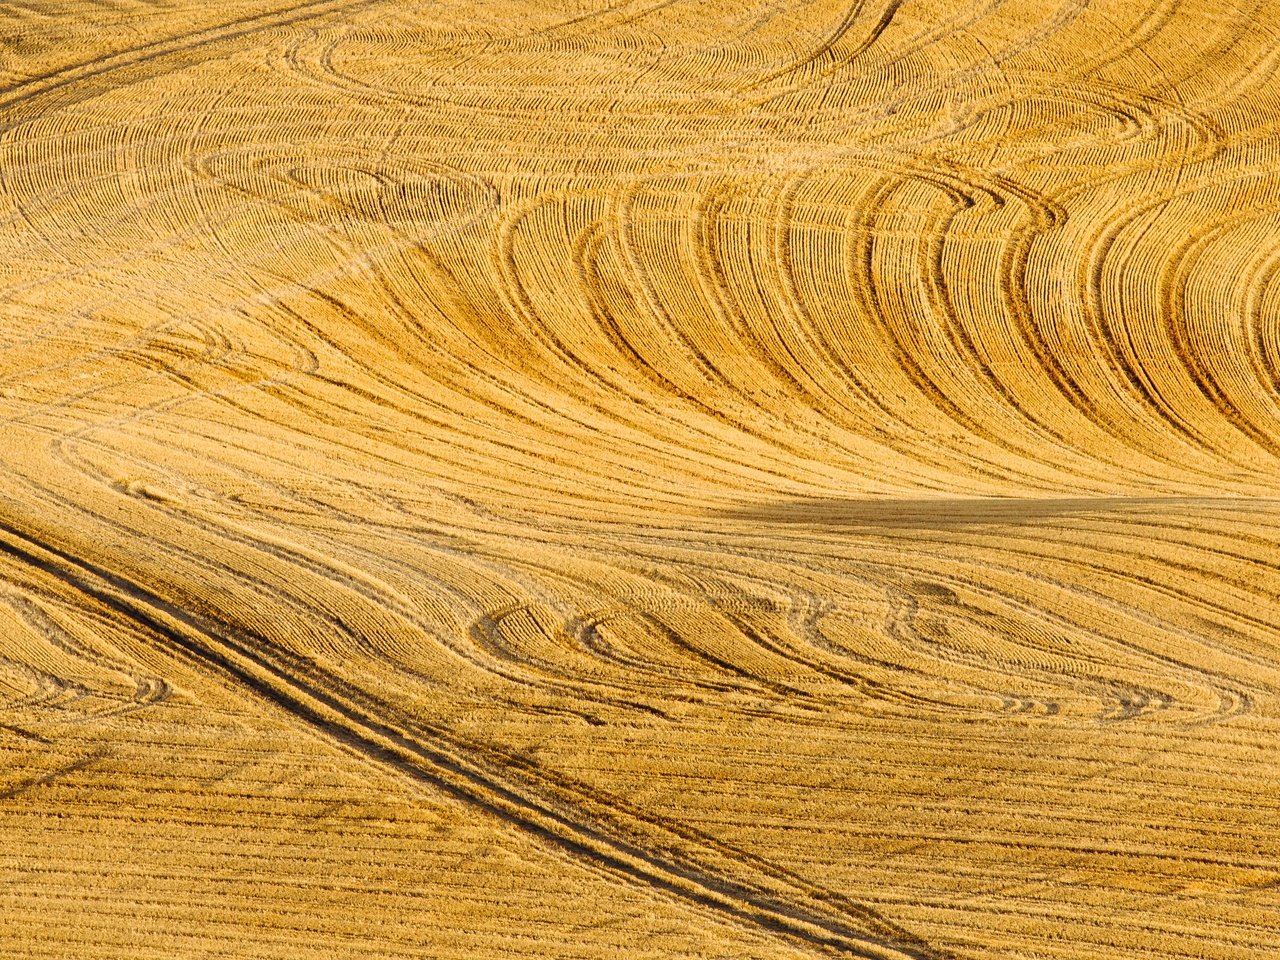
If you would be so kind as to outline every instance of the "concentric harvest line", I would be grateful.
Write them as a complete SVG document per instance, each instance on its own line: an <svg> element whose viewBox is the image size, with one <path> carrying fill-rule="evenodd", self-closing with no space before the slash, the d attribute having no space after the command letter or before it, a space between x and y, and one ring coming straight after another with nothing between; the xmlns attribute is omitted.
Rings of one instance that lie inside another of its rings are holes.
<svg viewBox="0 0 1280 960"><path fill-rule="evenodd" d="M904 960L1271 960L1280 928L1280 488L1280 0L496 0L229 0L20 0L0 7L0 866L0 955L33 957L478 958L855 957Z"/></svg>
<svg viewBox="0 0 1280 960"><path fill-rule="evenodd" d="M871 909L688 828L651 819L503 751L465 740L443 727L406 718L390 704L337 677L314 662L283 650L265 637L186 611L135 583L0 520L0 552L51 575L70 588L114 611L166 643L165 651L216 671L243 691L285 713L351 753L415 783L431 785L527 834L542 844L565 852L614 877L638 883L821 954L880 960L952 960L953 955L936 948Z"/></svg>
<svg viewBox="0 0 1280 960"><path fill-rule="evenodd" d="M169 56L237 39L271 28L289 25L311 18L362 5L366 0L309 0L281 10L271 10L221 23L186 34L154 41L65 67L29 78L0 91L0 110L5 111L81 82L125 68L154 61ZM0 129L16 121L0 112Z"/></svg>

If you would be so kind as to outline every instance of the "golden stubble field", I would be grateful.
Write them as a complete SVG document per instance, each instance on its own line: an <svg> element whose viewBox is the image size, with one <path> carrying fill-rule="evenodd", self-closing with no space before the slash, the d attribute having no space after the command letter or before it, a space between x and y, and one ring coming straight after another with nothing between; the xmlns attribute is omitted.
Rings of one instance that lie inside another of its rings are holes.
<svg viewBox="0 0 1280 960"><path fill-rule="evenodd" d="M0 955L6 958L876 958L880 960L1265 960L1280 948L1280 3L1236 0L942 0L537 2L22 0L0 6Z"/></svg>

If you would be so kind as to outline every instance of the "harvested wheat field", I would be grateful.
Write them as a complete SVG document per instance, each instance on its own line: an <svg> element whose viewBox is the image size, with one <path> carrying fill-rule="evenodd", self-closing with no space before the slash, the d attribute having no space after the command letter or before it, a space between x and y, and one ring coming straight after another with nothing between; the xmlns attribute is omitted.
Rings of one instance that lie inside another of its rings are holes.
<svg viewBox="0 0 1280 960"><path fill-rule="evenodd" d="M1280 3L1275 0L308 0L10 0L0 18L0 958L365 958L872 958L876 960L1262 960L1280 955Z"/></svg>

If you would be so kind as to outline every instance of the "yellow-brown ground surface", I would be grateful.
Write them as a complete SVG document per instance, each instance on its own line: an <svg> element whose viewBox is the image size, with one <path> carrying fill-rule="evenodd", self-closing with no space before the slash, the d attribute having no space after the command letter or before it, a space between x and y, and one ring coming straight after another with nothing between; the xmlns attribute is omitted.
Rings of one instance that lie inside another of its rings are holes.
<svg viewBox="0 0 1280 960"><path fill-rule="evenodd" d="M311 0L15 0L0 5L0 956L7 958L796 958L825 955L914 960L1277 957L1280 934L1280 5L1272 0L621 0Z"/></svg>

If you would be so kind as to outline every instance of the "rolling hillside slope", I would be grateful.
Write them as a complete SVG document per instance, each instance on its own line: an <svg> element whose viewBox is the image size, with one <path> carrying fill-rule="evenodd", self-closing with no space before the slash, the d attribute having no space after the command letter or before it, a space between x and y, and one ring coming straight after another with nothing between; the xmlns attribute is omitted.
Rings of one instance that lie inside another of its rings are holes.
<svg viewBox="0 0 1280 960"><path fill-rule="evenodd" d="M1280 10L1273 0L794 0L310 1L26 0L0 6L0 956L42 958L875 958L879 960L1264 960L1280 953Z"/></svg>

